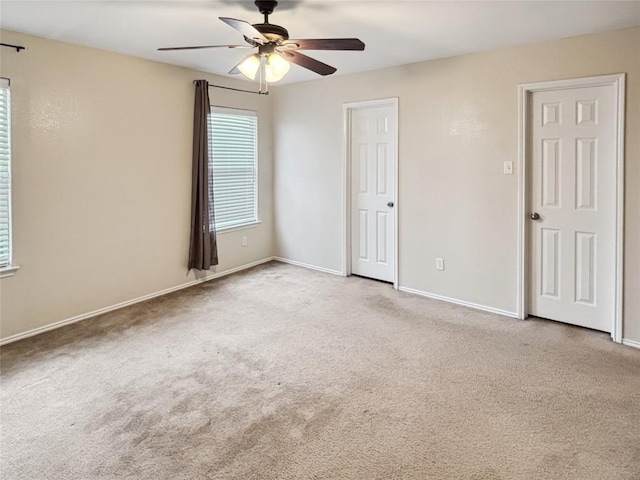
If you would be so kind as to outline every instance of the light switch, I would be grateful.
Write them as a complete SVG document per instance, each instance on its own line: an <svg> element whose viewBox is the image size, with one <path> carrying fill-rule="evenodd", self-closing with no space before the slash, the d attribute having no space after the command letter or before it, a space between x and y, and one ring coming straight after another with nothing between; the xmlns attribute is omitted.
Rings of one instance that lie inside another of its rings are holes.
<svg viewBox="0 0 640 480"><path fill-rule="evenodd" d="M503 165L503 173L506 174L513 174L513 162L511 161L505 161Z"/></svg>

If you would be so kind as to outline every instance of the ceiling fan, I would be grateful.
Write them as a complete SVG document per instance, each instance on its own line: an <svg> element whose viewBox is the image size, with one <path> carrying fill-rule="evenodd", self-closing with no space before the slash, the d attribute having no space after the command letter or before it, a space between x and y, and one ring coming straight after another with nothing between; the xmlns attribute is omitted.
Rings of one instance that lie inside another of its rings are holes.
<svg viewBox="0 0 640 480"><path fill-rule="evenodd" d="M224 22L242 33L247 45L212 45L181 47L167 47L157 49L161 51L206 49L211 48L258 48L258 52L247 56L228 73L233 74L241 73L253 81L260 72L260 80L270 83L282 79L289 70L291 62L324 76L333 74L338 69L299 52L299 50L364 50L365 44L357 38L301 39L291 40L287 31L284 27L269 23L269 15L272 14L278 3L278 1L256 0L255 4L264 16L264 23L251 24L242 20L225 17L218 17Z"/></svg>

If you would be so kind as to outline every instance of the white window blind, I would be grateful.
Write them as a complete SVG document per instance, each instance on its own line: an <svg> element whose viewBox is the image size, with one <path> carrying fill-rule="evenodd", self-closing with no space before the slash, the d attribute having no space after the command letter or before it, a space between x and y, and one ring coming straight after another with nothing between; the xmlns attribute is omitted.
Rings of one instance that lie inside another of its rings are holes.
<svg viewBox="0 0 640 480"><path fill-rule="evenodd" d="M9 80L5 79L0 79L0 268L9 266L11 262L11 220L10 216L11 210L11 195L10 188L11 184L10 171L10 98Z"/></svg>
<svg viewBox="0 0 640 480"><path fill-rule="evenodd" d="M209 197L213 202L214 208L210 215L210 223L213 230L213 214L215 214L215 229L220 230L257 222L257 114L251 111L217 108L212 108L208 124L209 148Z"/></svg>

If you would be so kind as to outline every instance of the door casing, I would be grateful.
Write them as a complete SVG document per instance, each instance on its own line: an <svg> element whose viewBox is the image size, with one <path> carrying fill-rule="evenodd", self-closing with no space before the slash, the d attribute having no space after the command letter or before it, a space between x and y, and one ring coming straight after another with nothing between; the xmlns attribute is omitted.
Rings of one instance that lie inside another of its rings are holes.
<svg viewBox="0 0 640 480"><path fill-rule="evenodd" d="M624 129L625 107L625 73L554 81L521 84L518 87L518 208L517 291L517 314L519 319L526 319L528 315L528 292L530 287L529 274L529 229L527 220L530 207L530 176L528 172L530 165L530 97L533 92L600 86L612 86L614 90L616 111L614 115L616 122L616 178L615 267L615 291L614 295L615 313L612 320L611 337L616 343L622 343L623 274L624 190Z"/></svg>
<svg viewBox="0 0 640 480"><path fill-rule="evenodd" d="M394 206L395 210L394 227L394 272L393 287L398 290L399 272L399 266L398 221L399 217L398 192L399 181L398 176L398 140L399 134L398 97L391 98L347 103L343 104L343 196L342 200L343 206L343 235L342 239L343 269L344 276L351 276L351 270L351 174L351 115L353 110L380 107L391 107L395 110L396 126L396 136L393 154L395 176L394 193Z"/></svg>

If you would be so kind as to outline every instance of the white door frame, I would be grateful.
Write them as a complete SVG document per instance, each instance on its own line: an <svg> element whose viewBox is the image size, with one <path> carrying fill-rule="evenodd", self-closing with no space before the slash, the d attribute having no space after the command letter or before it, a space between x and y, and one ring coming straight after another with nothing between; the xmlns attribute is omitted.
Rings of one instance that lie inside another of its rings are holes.
<svg viewBox="0 0 640 480"><path fill-rule="evenodd" d="M528 235L529 231L527 219L528 218L530 189L528 170L530 166L529 150L530 112L529 101L533 92L600 86L613 86L615 94L614 106L616 110L614 116L616 120L616 188L615 275L615 314L612 322L611 337L617 344L622 342L623 271L624 195L624 130L625 108L625 73L554 81L521 84L518 87L518 246L517 313L520 320L528 317L529 266L528 261L529 244Z"/></svg>
<svg viewBox="0 0 640 480"><path fill-rule="evenodd" d="M343 212L343 242L342 246L343 260L343 276L351 276L351 160L351 115L353 110L378 107L391 107L395 109L396 117L395 147L393 153L394 171L395 175L394 186L394 207L395 211L394 220L394 271L393 288L398 289L399 270L398 221L399 217L398 212L398 187L399 183L398 174L398 140L399 134L398 97L391 98L347 103L343 104Z"/></svg>

